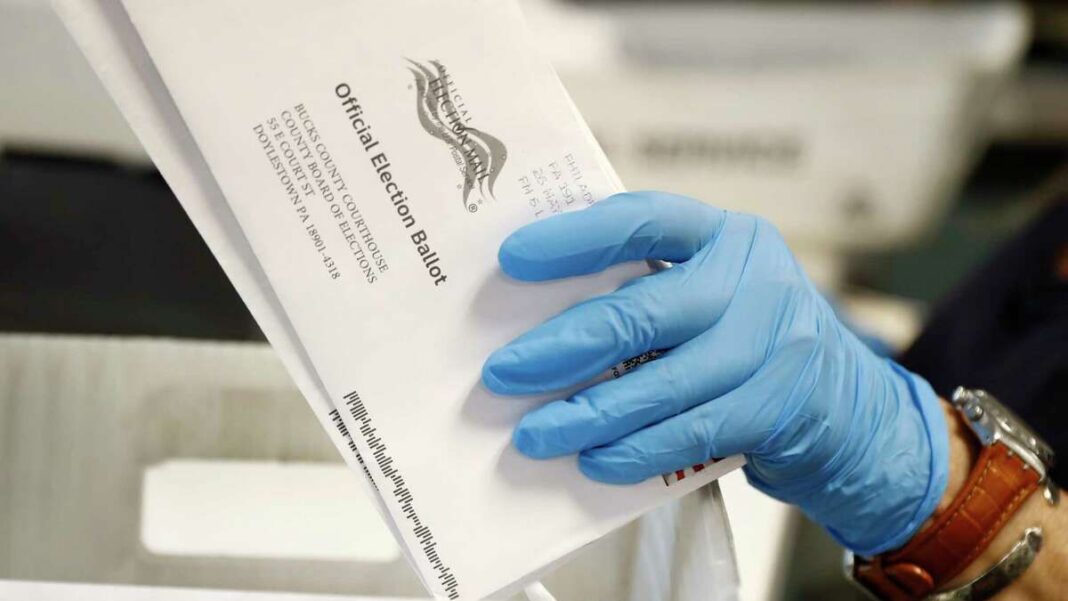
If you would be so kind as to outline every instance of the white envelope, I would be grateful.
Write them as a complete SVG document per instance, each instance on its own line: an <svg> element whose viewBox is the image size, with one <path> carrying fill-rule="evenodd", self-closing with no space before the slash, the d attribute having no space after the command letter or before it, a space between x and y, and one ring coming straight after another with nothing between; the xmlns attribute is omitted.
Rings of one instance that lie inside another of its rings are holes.
<svg viewBox="0 0 1068 601"><path fill-rule="evenodd" d="M309 4L270 0L58 0L57 6L75 37L249 307L347 462L369 478L371 494L428 589L438 598L473 599L510 590L576 550L659 504L704 485L743 462L734 457L686 474L623 488L598 484L580 475L573 457L541 462L524 458L510 446L510 431L522 414L547 399L509 399L492 396L478 382L481 364L492 350L564 308L648 271L643 265L620 266L598 276L534 285L508 280L496 266L496 248L509 232L533 219L585 206L623 188L547 63L538 55L513 2L468 0L320 0Z"/></svg>

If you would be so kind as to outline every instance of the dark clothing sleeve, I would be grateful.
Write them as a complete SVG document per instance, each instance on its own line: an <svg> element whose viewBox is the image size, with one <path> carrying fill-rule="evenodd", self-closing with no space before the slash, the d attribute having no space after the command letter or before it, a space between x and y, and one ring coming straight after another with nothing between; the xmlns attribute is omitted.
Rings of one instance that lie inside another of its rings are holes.
<svg viewBox="0 0 1068 601"><path fill-rule="evenodd" d="M1068 483L1068 198L1045 211L1031 226L997 252L979 271L936 307L924 331L900 359L904 366L926 377L938 393L947 397L957 385L987 389L1020 415L1052 445L1060 461L1052 476L1062 486Z"/></svg>

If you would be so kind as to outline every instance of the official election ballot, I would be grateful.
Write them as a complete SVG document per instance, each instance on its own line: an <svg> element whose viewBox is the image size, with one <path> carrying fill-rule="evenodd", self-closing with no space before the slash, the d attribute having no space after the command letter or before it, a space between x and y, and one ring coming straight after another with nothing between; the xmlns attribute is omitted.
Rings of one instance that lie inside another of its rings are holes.
<svg viewBox="0 0 1068 601"><path fill-rule="evenodd" d="M648 271L645 265L620 266L598 276L534 285L508 280L497 267L496 250L505 236L522 224L563 211L577 210L621 189L621 185L548 63L539 56L514 2L497 0L319 0L308 4L276 0L56 0L58 11L260 324L346 461L366 477L379 508L426 587L438 598L475 599L512 590L585 545L665 501L686 494L742 464L736 457L625 488L594 483L581 475L573 457L541 462L522 457L510 445L511 430L524 413L547 398L518 400L493 396L480 386L480 366L491 351L561 310Z"/></svg>

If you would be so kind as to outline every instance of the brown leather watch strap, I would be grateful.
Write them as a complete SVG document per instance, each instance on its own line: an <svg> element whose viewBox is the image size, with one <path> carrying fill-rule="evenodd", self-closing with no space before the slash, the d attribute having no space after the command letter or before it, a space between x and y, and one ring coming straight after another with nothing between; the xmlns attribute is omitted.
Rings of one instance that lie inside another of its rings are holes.
<svg viewBox="0 0 1068 601"><path fill-rule="evenodd" d="M1021 505L1039 486L1039 475L1003 444L997 443L983 448L971 473L960 493L946 510L934 516L932 523L922 530L903 548L855 564L854 577L886 601L917 601L938 590L973 562Z"/></svg>

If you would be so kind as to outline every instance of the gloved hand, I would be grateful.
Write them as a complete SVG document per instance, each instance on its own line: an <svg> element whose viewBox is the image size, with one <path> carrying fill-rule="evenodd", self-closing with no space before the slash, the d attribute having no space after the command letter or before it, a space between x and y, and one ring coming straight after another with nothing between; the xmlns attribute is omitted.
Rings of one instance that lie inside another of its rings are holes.
<svg viewBox="0 0 1068 601"><path fill-rule="evenodd" d="M547 458L578 453L579 468L590 478L613 484L633 483L715 458L745 453L748 481L771 496L798 505L847 547L867 556L903 545L933 512L946 487L949 439L938 398L925 381L887 359L877 357L840 323L830 306L815 290L772 225L753 216L719 210L690 199L663 193L629 193L613 196L587 209L548 218L519 229L502 244L499 257L504 272L520 280L539 281L591 274L625 261L660 259L676 264L669 269L631 281L613 293L574 306L493 353L483 369L483 383L496 394L517 395L556 391L585 383L617 363L650 350L667 349L666 354L616 379L599 383L526 414L514 432L514 446L532 458Z"/></svg>

